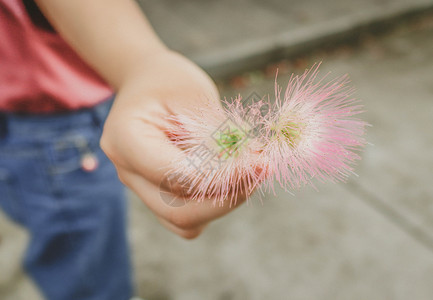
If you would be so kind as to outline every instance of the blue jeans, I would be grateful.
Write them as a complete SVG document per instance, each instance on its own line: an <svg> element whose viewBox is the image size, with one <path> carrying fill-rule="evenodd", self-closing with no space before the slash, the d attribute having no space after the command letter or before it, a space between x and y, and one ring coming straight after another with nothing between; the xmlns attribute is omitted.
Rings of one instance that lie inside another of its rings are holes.
<svg viewBox="0 0 433 300"><path fill-rule="evenodd" d="M102 126L111 105L111 99L91 109L82 110L61 115L37 116L26 116L0 113L0 206L11 219L29 231L30 241L24 259L24 268L48 300L128 300L132 294L131 274L126 232L126 209L125 190L119 181L114 167L99 147ZM83 157L87 157L87 163L83 163Z"/></svg>

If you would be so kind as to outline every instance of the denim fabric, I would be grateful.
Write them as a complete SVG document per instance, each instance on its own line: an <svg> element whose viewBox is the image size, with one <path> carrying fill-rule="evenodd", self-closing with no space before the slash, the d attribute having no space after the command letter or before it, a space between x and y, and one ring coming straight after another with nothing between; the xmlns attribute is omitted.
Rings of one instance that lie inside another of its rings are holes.
<svg viewBox="0 0 433 300"><path fill-rule="evenodd" d="M24 260L24 268L48 300L126 300L132 296L130 264L126 233L126 204L124 188L119 181L114 167L99 147L99 140L102 130L102 126L111 104L112 100L108 100L92 109L84 110L63 115L37 116L23 116L0 113L0 206L11 219L28 230L31 236ZM99 165L95 170L86 172L82 167L81 158L87 154L97 158Z"/></svg>

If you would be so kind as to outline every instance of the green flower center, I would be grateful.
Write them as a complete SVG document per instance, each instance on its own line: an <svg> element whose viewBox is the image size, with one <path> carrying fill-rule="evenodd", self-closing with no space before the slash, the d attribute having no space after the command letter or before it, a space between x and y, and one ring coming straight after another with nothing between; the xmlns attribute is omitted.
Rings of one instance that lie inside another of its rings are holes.
<svg viewBox="0 0 433 300"><path fill-rule="evenodd" d="M279 124L277 124L271 128L274 134L274 138L286 141L289 145L293 147L297 145L299 143L303 129L305 128L304 123L300 122L289 121Z"/></svg>
<svg viewBox="0 0 433 300"><path fill-rule="evenodd" d="M237 157L239 154L238 150L239 150L244 142L246 137L244 132L243 132L237 128L230 128L230 130L224 132L220 132L216 140L219 147L219 156L225 159L232 157Z"/></svg>
<svg viewBox="0 0 433 300"><path fill-rule="evenodd" d="M280 131L282 135L286 138L291 145L295 145L299 140L301 135L302 125L289 121L283 127Z"/></svg>

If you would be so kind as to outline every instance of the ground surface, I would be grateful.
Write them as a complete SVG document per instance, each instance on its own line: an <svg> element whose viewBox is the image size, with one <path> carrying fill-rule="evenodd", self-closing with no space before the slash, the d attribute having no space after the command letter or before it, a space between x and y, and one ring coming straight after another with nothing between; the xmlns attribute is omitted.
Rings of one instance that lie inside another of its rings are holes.
<svg viewBox="0 0 433 300"><path fill-rule="evenodd" d="M160 36L170 47L183 53L198 63L214 76L222 76L265 63L270 59L299 52L318 44L331 43L349 36L360 28L392 20L408 13L433 7L433 0L331 0L327 1L309 0L298 1L292 0L227 0L211 1L193 0L185 1L161 0L157 1L138 0Z"/></svg>
<svg viewBox="0 0 433 300"><path fill-rule="evenodd" d="M319 193L308 187L292 196L279 190L276 196L270 195L265 198L262 206L255 197L250 205L241 207L230 215L213 223L198 240L184 241L163 229L135 196L131 195L131 226L130 230L137 287L140 295L148 299L200 300L205 299L316 299L427 300L433 297L433 134L433 25L429 20L399 30L379 39L366 39L356 48L343 47L327 53L317 53L293 64L289 63L280 66L297 72L316 61L323 60L323 74L330 70L336 76L348 73L357 89L356 96L362 99L367 111L363 117L374 126L368 129L368 139L374 146L367 146L357 170L359 177L351 178L347 184L319 185ZM19 270L19 260L28 236L0 215L0 233L2 240L0 247L0 299L11 300L38 299L33 285ZM229 97L239 94L247 95L253 91L261 94L272 93L273 77L267 78L260 70L223 84L222 94ZM280 83L287 81L287 75L280 73Z"/></svg>

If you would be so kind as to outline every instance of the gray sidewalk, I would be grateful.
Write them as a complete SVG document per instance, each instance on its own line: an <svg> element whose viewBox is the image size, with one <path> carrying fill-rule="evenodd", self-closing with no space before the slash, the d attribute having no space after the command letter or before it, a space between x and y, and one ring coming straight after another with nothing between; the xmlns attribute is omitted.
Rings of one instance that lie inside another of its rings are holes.
<svg viewBox="0 0 433 300"><path fill-rule="evenodd" d="M139 0L146 14L160 36L170 47L183 53L199 64L214 77L221 77L257 67L272 60L298 54L319 46L332 44L352 38L357 34L373 28L382 27L416 13L433 9L433 0L331 0L327 1L309 0L296 1L292 0L248 0L190 1L161 0L157 1Z"/></svg>
<svg viewBox="0 0 433 300"><path fill-rule="evenodd" d="M244 205L228 216L213 223L198 240L185 241L166 231L148 210L135 196L131 195L130 230L137 287L142 297L149 300L245 300L279 299L302 300L407 300L433 300L433 15L396 30L385 37L365 39L357 48L343 47L306 56L301 64L289 64L289 71L299 71L317 61L323 61L322 73L332 72L330 77L349 74L367 111L363 117L374 126L368 129L368 141L375 145L366 148L356 171L359 176L351 178L348 183L319 185L319 193L310 188L301 189L294 197L278 189L276 196L267 195L262 204L254 197L250 206ZM157 28L170 45L192 57L228 51L229 46L247 45L256 37L265 38L271 34L294 29L302 33L303 24L320 28L319 24L337 19L338 15L362 14L363 9L384 13L387 7L415 7L426 5L432 1L307 1L302 2L282 1L175 1L162 0L144 5ZM0 300L39 299L32 283L18 270L19 262L28 236L0 215ZM272 94L274 76L267 78L263 68L256 69L254 80L246 80L245 87L236 89L223 84L222 95L229 97L251 93ZM287 81L288 73L281 70L279 80L282 85ZM262 52L263 59L269 59L274 54ZM209 66L217 66L217 60L208 59Z"/></svg>

